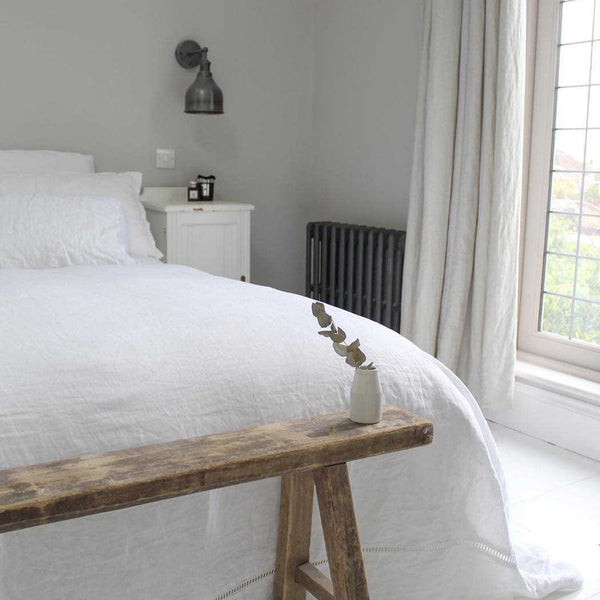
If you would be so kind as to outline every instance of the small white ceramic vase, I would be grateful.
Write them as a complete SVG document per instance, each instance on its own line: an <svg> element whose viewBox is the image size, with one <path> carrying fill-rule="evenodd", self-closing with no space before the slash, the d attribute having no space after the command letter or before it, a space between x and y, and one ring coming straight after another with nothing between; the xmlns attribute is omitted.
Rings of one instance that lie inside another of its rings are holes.
<svg viewBox="0 0 600 600"><path fill-rule="evenodd" d="M371 424L379 422L382 417L382 412L383 394L379 376L379 371L376 369L367 370L356 368L350 394L350 409L349 416L352 421L362 424Z"/></svg>

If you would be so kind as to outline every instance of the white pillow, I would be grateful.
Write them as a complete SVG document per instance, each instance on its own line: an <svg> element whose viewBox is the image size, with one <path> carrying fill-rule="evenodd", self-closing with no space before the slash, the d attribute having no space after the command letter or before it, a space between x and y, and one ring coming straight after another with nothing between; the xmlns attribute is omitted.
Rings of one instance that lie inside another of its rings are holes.
<svg viewBox="0 0 600 600"><path fill-rule="evenodd" d="M122 201L128 235L129 254L157 258L162 258L162 253L157 249L146 219L145 211L139 199L143 174L135 172L119 173L63 174L59 173L39 175L11 174L0 174L0 194L19 195L25 196L37 193L54 196L69 195L109 197Z"/></svg>
<svg viewBox="0 0 600 600"><path fill-rule="evenodd" d="M59 172L66 173L94 173L94 157L90 155L53 151L0 150L0 173L34 173L39 174Z"/></svg>
<svg viewBox="0 0 600 600"><path fill-rule="evenodd" d="M127 253L125 220L122 203L118 200L110 198L79 196L48 196L43 193L24 196L14 195L0 195L0 268L42 268L84 265L119 264L123 265L136 264L135 260Z"/></svg>

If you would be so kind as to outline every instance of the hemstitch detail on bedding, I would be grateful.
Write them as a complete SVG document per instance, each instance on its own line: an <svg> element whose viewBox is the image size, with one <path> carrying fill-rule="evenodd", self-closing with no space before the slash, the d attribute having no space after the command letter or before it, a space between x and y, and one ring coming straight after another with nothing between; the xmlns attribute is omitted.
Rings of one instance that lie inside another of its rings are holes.
<svg viewBox="0 0 600 600"><path fill-rule="evenodd" d="M477 540L465 539L459 539L425 545L421 546L415 545L382 545L360 546L363 554L373 554L377 553L388 554L412 552L421 552L440 551L461 546L478 550L505 564L516 566L516 561L514 557L509 554ZM227 600L250 586L275 575L277 569L271 568L261 573L248 578L237 584L228 590L216 596L213 600ZM314 566L318 567L328 563L327 558L310 561Z"/></svg>
<svg viewBox="0 0 600 600"><path fill-rule="evenodd" d="M246 579L236 585L225 592L215 597L214 600L226 600L248 587L268 577L275 575L276 569L272 568L254 576Z"/></svg>

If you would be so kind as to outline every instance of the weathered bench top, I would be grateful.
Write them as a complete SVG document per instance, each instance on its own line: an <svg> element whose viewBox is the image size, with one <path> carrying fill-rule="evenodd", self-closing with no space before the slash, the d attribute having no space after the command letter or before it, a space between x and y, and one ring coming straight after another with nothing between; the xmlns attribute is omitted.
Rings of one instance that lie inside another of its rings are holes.
<svg viewBox="0 0 600 600"><path fill-rule="evenodd" d="M382 422L372 425L358 425L349 420L346 412L319 416L309 419L270 424L236 431L90 455L49 463L0 471L0 533L122 508L298 471L310 470L427 444L432 441L433 427L431 423L397 407L385 405Z"/></svg>

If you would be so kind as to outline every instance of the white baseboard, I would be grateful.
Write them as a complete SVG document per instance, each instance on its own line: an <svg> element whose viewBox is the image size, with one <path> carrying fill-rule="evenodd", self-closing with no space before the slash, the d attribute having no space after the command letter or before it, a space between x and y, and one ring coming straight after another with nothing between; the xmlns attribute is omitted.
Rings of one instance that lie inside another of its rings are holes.
<svg viewBox="0 0 600 600"><path fill-rule="evenodd" d="M561 447L600 461L600 406L577 399L527 383L516 381L514 409L502 411L485 411L485 417L492 421L531 436L557 445Z"/></svg>

